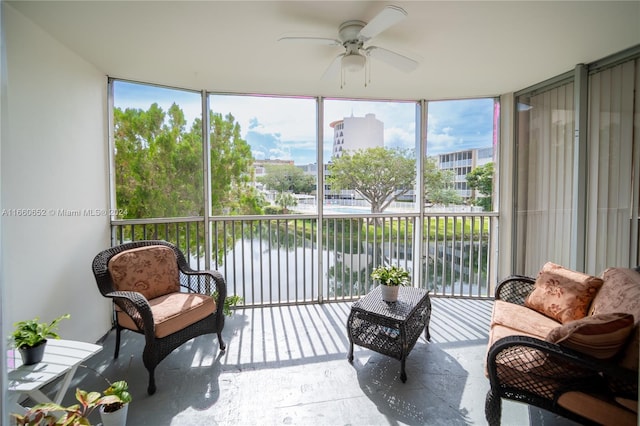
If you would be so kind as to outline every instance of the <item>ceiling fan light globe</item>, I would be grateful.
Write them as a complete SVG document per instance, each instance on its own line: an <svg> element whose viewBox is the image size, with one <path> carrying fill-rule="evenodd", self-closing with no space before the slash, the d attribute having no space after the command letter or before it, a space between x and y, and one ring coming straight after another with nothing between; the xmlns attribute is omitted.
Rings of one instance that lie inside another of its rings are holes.
<svg viewBox="0 0 640 426"><path fill-rule="evenodd" d="M357 72L362 70L365 66L366 58L361 55L351 54L353 55L345 55L342 59L342 66L346 71L353 72Z"/></svg>

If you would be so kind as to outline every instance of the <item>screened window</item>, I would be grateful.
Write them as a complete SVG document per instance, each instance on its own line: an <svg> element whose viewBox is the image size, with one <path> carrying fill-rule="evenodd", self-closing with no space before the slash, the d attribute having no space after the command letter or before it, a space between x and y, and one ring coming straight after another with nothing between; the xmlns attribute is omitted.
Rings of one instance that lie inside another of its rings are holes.
<svg viewBox="0 0 640 426"><path fill-rule="evenodd" d="M119 81L113 81L113 96L115 192L117 210L124 213L120 218L149 218L199 216L203 215L203 166L200 97L198 93Z"/></svg>
<svg viewBox="0 0 640 426"><path fill-rule="evenodd" d="M497 100L490 98L464 100L432 101L428 103L427 133L425 167L425 201L431 210L454 209L459 212L464 205L469 210L492 211L492 204L494 175L493 171L494 155L497 144L497 125L499 117L499 110Z"/></svg>
<svg viewBox="0 0 640 426"><path fill-rule="evenodd" d="M324 100L324 157L328 165L326 177L329 189L325 192L325 203L324 212L329 213L369 213L415 211L416 154L418 143L416 132L416 103L409 102L336 100Z"/></svg>
<svg viewBox="0 0 640 426"><path fill-rule="evenodd" d="M212 215L266 214L316 211L317 173L316 99L237 95L210 95L211 196Z"/></svg>

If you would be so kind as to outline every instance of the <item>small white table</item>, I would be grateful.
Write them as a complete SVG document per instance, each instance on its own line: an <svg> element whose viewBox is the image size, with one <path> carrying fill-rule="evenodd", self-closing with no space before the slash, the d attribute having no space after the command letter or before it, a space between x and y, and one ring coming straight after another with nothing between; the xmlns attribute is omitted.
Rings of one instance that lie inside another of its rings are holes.
<svg viewBox="0 0 640 426"><path fill-rule="evenodd" d="M8 357L9 368L8 377L9 403L10 411L17 408L24 410L18 403L22 395L27 395L37 402L42 403L48 403L53 402L60 405L79 365L100 351L103 346L84 342L67 340L49 339L46 346L43 359L40 363L26 366L22 364L21 357L17 350L9 352ZM52 400L39 389L45 385L60 377L64 377L56 396Z"/></svg>

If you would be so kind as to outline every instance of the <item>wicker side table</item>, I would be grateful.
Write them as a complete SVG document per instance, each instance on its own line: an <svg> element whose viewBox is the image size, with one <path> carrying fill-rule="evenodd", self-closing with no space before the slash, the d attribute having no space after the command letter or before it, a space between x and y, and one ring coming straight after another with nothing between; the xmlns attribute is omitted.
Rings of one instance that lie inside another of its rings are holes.
<svg viewBox="0 0 640 426"><path fill-rule="evenodd" d="M373 350L377 352L401 360L401 380L406 383L405 361L424 328L426 340L430 340L429 327L431 312L431 302L427 291L422 289L410 287L403 287L399 289L398 301L393 303L382 301L380 287L376 287L367 295L353 304L347 323L347 330L350 343L348 358L349 362L353 361L354 344Z"/></svg>

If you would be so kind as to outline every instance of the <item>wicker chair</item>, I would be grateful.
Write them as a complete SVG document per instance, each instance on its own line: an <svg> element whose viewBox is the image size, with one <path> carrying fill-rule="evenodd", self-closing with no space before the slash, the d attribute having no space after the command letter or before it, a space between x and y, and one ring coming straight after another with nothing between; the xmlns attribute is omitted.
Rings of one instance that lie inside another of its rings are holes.
<svg viewBox="0 0 640 426"><path fill-rule="evenodd" d="M172 244L162 240L147 240L127 243L104 250L93 259L93 272L102 296L113 299L116 336L114 359L119 353L121 330L126 329L145 335L145 344L142 357L149 374L148 395L156 392L154 373L156 366L175 349L196 336L212 333L217 333L220 350L224 352L225 346L221 334L224 324L223 306L226 295L226 284L224 278L216 271L195 271L190 268L182 252ZM216 300L210 296L216 292Z"/></svg>

